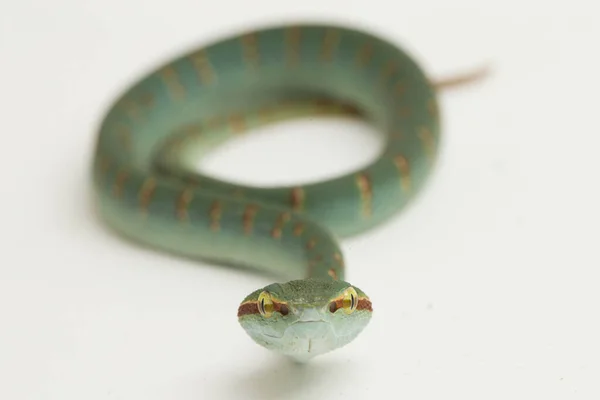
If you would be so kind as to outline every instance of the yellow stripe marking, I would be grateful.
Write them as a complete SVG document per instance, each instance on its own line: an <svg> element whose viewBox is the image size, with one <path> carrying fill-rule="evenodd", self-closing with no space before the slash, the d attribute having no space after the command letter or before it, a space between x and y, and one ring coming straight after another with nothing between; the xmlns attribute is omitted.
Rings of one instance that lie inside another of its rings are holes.
<svg viewBox="0 0 600 400"><path fill-rule="evenodd" d="M253 204L248 204L245 208L243 215L243 226L244 232L247 236L252 233L254 222L255 216L258 211L259 207Z"/></svg>
<svg viewBox="0 0 600 400"><path fill-rule="evenodd" d="M381 78L382 84L386 85L389 78L398 70L398 65L393 61L391 60L384 64L384 65L382 69Z"/></svg>
<svg viewBox="0 0 600 400"><path fill-rule="evenodd" d="M373 195L371 182L368 176L364 173L359 173L356 178L356 183L360 193L362 206L362 215L366 217L370 216L372 213L372 199Z"/></svg>
<svg viewBox="0 0 600 400"><path fill-rule="evenodd" d="M331 61L333 52L335 48L339 42L340 38L340 33L336 29L330 28L326 30L323 40L323 43L321 51L321 58L325 61Z"/></svg>
<svg viewBox="0 0 600 400"><path fill-rule="evenodd" d="M189 219L188 210L190 204L193 199L193 189L187 186L181 193L178 197L176 205L176 212L177 216L180 221L185 221Z"/></svg>
<svg viewBox="0 0 600 400"><path fill-rule="evenodd" d="M206 85L213 83L216 79L216 75L214 70L204 50L201 50L196 53L190 57L191 61L195 68L198 73L199 78L201 83Z"/></svg>
<svg viewBox="0 0 600 400"><path fill-rule="evenodd" d="M433 136L430 130L424 127L419 130L418 137L422 142L425 148L426 154L429 161L432 162L435 156L435 141Z"/></svg>
<svg viewBox="0 0 600 400"><path fill-rule="evenodd" d="M167 89L172 100L179 100L184 97L185 91L184 87L179 80L176 70L171 66L167 66L159 73Z"/></svg>
<svg viewBox="0 0 600 400"><path fill-rule="evenodd" d="M401 186L404 192L408 193L410 190L411 181L410 176L410 171L408 162L405 157L401 155L397 155L394 159L394 162L400 174L401 178Z"/></svg>
<svg viewBox="0 0 600 400"><path fill-rule="evenodd" d="M298 63L300 56L300 47L301 31L299 27L291 27L286 30L285 36L286 48L286 60L288 65L295 65Z"/></svg>
<svg viewBox="0 0 600 400"><path fill-rule="evenodd" d="M276 239L277 239L281 238L282 232L283 227L285 223L289 222L291 218L291 214L288 212L284 212L279 215L273 228L271 232L271 236Z"/></svg>
<svg viewBox="0 0 600 400"><path fill-rule="evenodd" d="M247 64L249 64L252 68L256 68L259 63L259 53L256 33L250 33L240 37L241 43L242 41L243 56Z"/></svg>
<svg viewBox="0 0 600 400"><path fill-rule="evenodd" d="M150 177L145 180L140 191L139 196L140 209L144 216L147 212L148 208L156 189L156 182L154 178Z"/></svg>
<svg viewBox="0 0 600 400"><path fill-rule="evenodd" d="M212 204L210 210L210 229L214 231L218 231L220 228L220 221L222 214L222 204L219 200L215 200Z"/></svg>

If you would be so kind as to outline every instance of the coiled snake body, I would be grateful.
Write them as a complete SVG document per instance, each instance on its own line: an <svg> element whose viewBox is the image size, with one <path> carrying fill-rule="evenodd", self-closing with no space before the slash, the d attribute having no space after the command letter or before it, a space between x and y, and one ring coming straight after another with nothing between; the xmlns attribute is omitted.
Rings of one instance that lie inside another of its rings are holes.
<svg viewBox="0 0 600 400"><path fill-rule="evenodd" d="M351 342L364 328L372 316L372 303L364 291L345 281L344 259L337 239L359 233L393 216L422 188L436 157L440 130L435 88L412 58L401 49L371 34L338 26L300 25L267 28L227 38L185 55L161 67L133 85L111 107L101 124L94 158L93 175L95 192L100 215L116 231L138 242L181 255L255 267L293 280L260 288L243 298L238 310L239 323L256 343L302 362ZM194 165L202 152L243 131L280 119L323 113L360 116L386 135L385 148L370 165L340 177L303 186L264 188L236 185L198 173Z"/></svg>

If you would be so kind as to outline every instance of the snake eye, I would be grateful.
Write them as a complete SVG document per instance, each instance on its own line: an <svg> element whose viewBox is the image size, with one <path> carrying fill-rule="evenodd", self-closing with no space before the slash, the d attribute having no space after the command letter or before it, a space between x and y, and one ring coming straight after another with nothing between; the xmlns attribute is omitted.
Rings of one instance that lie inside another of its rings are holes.
<svg viewBox="0 0 600 400"><path fill-rule="evenodd" d="M271 296L268 292L264 291L258 297L257 304L260 314L267 318L271 317L273 312L274 308L273 302Z"/></svg>
<svg viewBox="0 0 600 400"><path fill-rule="evenodd" d="M346 314L350 314L357 308L358 302L358 294L354 288L350 287L344 292L342 300L342 308Z"/></svg>

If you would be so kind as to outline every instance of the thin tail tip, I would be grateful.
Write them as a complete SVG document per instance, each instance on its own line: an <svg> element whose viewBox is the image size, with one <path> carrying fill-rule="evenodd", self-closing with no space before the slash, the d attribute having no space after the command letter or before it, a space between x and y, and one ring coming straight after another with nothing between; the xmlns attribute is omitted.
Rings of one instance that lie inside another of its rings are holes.
<svg viewBox="0 0 600 400"><path fill-rule="evenodd" d="M464 86L477 83L489 77L492 73L493 69L491 63L488 62L470 71L434 80L433 84L436 90L443 90L451 88Z"/></svg>

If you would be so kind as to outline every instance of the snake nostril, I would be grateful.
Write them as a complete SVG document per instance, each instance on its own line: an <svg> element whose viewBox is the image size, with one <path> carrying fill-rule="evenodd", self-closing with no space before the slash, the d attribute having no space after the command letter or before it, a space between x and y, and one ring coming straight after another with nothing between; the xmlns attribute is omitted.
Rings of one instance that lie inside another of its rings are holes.
<svg viewBox="0 0 600 400"><path fill-rule="evenodd" d="M288 315L289 311L289 309L287 305L284 304L280 306L280 313L284 316Z"/></svg>

